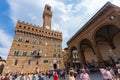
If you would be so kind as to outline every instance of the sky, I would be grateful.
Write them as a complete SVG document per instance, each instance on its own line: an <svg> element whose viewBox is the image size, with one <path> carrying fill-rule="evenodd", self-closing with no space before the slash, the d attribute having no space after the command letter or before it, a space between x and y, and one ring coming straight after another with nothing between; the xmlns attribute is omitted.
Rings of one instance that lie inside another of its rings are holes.
<svg viewBox="0 0 120 80"><path fill-rule="evenodd" d="M15 35L14 33L15 25L16 27L16 22L19 20L27 22L31 24L33 24L41 26L43 25L43 20L42 15L45 4L49 4L52 8L53 15L52 18L52 30L54 30L62 32L63 36L62 48L64 49L68 45L66 44L69 39L83 26L96 12L109 1L110 2L115 5L120 6L120 0L0 0L0 56L6 59L10 50L11 45Z"/></svg>

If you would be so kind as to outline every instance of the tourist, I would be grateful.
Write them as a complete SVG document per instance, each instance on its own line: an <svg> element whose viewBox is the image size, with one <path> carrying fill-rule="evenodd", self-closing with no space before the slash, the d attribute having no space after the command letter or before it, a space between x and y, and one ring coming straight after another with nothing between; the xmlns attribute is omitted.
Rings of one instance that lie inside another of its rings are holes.
<svg viewBox="0 0 120 80"><path fill-rule="evenodd" d="M120 67L118 67L118 69L117 73L118 71L117 76L119 80L120 80Z"/></svg>
<svg viewBox="0 0 120 80"><path fill-rule="evenodd" d="M2 80L11 80L9 78L9 74L8 72L5 76L6 77Z"/></svg>
<svg viewBox="0 0 120 80"><path fill-rule="evenodd" d="M58 80L58 75L56 71L53 76L54 80Z"/></svg>
<svg viewBox="0 0 120 80"><path fill-rule="evenodd" d="M86 74L86 71L83 67L82 72L80 75L80 80L90 80L90 78L88 74L87 72Z"/></svg>
<svg viewBox="0 0 120 80"><path fill-rule="evenodd" d="M39 77L39 80L45 80L45 75L43 71Z"/></svg>
<svg viewBox="0 0 120 80"><path fill-rule="evenodd" d="M74 76L74 70L70 70L69 72L69 76L68 80L76 80Z"/></svg>

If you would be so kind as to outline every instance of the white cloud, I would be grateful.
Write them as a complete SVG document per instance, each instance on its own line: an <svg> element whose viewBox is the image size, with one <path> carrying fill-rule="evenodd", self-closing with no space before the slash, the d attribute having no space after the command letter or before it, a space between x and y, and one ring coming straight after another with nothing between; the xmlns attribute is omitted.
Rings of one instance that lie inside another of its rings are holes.
<svg viewBox="0 0 120 80"><path fill-rule="evenodd" d="M120 1L118 0L82 0L81 2L75 3L71 3L67 4L63 1L67 1L65 0L51 0L53 1L47 0L7 0L9 5L10 5L10 16L11 18L14 22L16 25L16 21L20 19L21 20L25 20L23 21L27 22L42 26L43 22L42 15L44 7L44 6L46 3L52 6L53 15L52 24L52 29L59 30L57 31L62 31L63 35L63 47L64 49L66 42L81 28L94 14L108 1L110 1L114 3L115 4L119 5L120 3ZM69 0L71 1L73 0Z"/></svg>
<svg viewBox="0 0 120 80"><path fill-rule="evenodd" d="M0 46L1 44L0 51L0 56L2 56L5 60L9 52L11 46L12 40L13 38L9 35L4 32L4 30L0 29Z"/></svg>

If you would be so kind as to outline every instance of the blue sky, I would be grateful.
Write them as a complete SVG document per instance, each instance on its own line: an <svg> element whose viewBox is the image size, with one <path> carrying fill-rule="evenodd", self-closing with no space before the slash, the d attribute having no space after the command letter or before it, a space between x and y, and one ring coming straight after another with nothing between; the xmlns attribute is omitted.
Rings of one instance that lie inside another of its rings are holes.
<svg viewBox="0 0 120 80"><path fill-rule="evenodd" d="M14 36L14 29L17 21L19 20L27 22L41 26L42 26L43 22L42 15L43 9L45 4L50 4L48 5L52 6L53 15L52 22L52 29L57 31L61 31L63 34L63 42L62 44L64 49L66 46L66 42L82 27L97 11L108 1L109 1L113 4L120 6L120 0L0 0L0 56L1 56L5 59L6 59L10 49Z"/></svg>

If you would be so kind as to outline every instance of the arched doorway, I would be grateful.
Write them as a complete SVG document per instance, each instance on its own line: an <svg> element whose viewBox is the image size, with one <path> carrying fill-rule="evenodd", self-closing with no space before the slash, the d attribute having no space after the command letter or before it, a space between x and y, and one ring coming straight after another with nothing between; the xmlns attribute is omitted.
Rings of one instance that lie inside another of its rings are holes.
<svg viewBox="0 0 120 80"><path fill-rule="evenodd" d="M78 51L76 47L74 45L71 49L71 56L73 65L72 66L73 68L78 69L80 66L80 60Z"/></svg>
<svg viewBox="0 0 120 80"><path fill-rule="evenodd" d="M117 61L117 57L114 56L116 56L115 52L118 51L115 49L119 47L120 48L119 44L120 46L120 41L119 41L116 39L120 37L119 33L120 31L120 29L113 25L106 25L102 27L98 30L97 31L94 38L95 38L95 43L96 41L97 46L99 49L105 64L107 66L115 65ZM119 45L117 45L118 42Z"/></svg>
<svg viewBox="0 0 120 80"><path fill-rule="evenodd" d="M54 70L58 69L57 68L57 64L55 62L53 65Z"/></svg>
<svg viewBox="0 0 120 80"><path fill-rule="evenodd" d="M81 53L83 60L83 64L86 66L91 67L89 66L93 65L96 66L94 65L98 66L98 60L95 52L94 51L94 50L91 43L88 39L85 39L81 41L80 46Z"/></svg>

